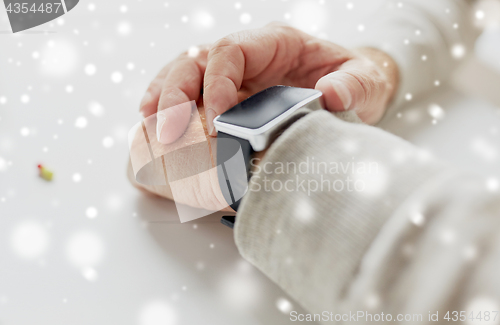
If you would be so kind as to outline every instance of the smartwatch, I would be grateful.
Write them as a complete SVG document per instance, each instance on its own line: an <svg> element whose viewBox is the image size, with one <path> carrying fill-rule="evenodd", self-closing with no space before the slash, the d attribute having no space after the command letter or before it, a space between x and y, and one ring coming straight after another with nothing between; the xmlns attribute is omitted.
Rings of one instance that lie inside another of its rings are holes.
<svg viewBox="0 0 500 325"><path fill-rule="evenodd" d="M231 208L237 211L242 198L248 189L248 183L251 176L250 172L252 153L265 150L286 128L299 119L310 112L321 108L320 98L322 94L319 90L284 86L273 86L251 96L214 119L214 125L217 131L217 171L219 184L224 198ZM229 227L234 228L235 216L222 218L221 222Z"/></svg>

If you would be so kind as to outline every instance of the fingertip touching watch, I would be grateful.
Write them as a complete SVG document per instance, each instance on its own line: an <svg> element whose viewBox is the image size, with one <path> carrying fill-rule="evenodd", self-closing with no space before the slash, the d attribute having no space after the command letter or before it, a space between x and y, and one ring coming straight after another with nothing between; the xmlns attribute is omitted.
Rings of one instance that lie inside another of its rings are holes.
<svg viewBox="0 0 500 325"><path fill-rule="evenodd" d="M247 191L250 178L251 161L253 153L265 150L281 133L293 123L308 113L321 108L320 98L323 93L314 89L290 87L286 86L273 86L251 96L214 119L214 125L217 131L217 168L219 185L226 201L231 208L237 211L242 198ZM224 216L220 222L232 228L234 228L235 216Z"/></svg>

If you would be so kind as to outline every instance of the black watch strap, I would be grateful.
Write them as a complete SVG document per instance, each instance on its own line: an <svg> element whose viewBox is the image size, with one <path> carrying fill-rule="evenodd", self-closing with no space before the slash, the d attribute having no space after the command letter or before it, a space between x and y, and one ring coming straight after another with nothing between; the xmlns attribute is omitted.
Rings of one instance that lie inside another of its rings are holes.
<svg viewBox="0 0 500 325"><path fill-rule="evenodd" d="M217 137L217 168L219 184L225 199L231 208L237 211L242 198L248 188L248 182L250 178L250 162L254 151L249 141L222 132L218 132ZM241 148L241 154L239 153Z"/></svg>

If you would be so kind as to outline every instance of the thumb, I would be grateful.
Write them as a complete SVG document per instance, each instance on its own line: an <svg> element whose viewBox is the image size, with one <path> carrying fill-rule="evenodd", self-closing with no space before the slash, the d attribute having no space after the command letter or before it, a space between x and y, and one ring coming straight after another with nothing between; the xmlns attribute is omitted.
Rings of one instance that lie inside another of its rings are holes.
<svg viewBox="0 0 500 325"><path fill-rule="evenodd" d="M324 102L326 109L334 112L348 110L355 110L359 117L366 123L374 123L381 117L390 98L392 93L392 88L387 78L374 63L366 59L352 59L341 65L337 71L328 74L319 79L314 89L320 90L323 94Z"/></svg>

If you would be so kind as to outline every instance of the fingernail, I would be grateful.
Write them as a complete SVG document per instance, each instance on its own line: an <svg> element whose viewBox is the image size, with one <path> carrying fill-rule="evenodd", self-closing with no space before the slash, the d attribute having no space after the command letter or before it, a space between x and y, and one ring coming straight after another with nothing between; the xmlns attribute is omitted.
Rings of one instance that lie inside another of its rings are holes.
<svg viewBox="0 0 500 325"><path fill-rule="evenodd" d="M142 112L145 105L149 103L151 101L152 97L151 93L150 92L146 92L142 99L140 103L140 110L138 111Z"/></svg>
<svg viewBox="0 0 500 325"><path fill-rule="evenodd" d="M181 104L159 111L156 115L157 119L156 132L158 142L165 144L169 144L174 142L184 134L190 122L192 108L190 102Z"/></svg>
<svg viewBox="0 0 500 325"><path fill-rule="evenodd" d="M213 120L216 116L216 114L214 110L212 109L207 109L206 111L206 115L207 127L209 135L215 135L214 129L215 129L213 122Z"/></svg>
<svg viewBox="0 0 500 325"><path fill-rule="evenodd" d="M349 90L345 84L337 80L333 79L334 80L330 80L331 84L338 96L342 103L345 110L349 109L352 103L352 96Z"/></svg>

